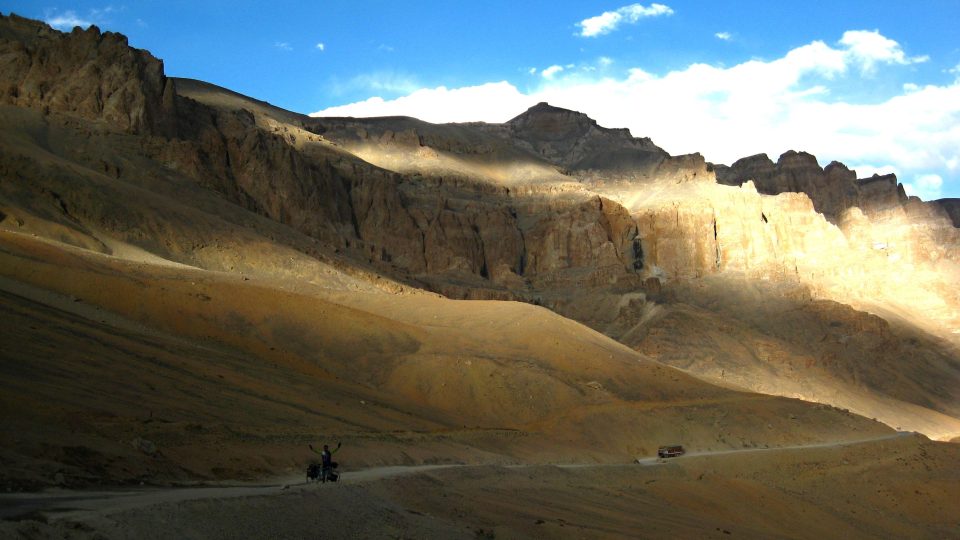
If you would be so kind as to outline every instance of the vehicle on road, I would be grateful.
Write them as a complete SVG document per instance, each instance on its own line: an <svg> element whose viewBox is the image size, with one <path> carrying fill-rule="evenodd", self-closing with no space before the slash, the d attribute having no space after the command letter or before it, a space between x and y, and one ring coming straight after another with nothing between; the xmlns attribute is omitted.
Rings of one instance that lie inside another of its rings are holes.
<svg viewBox="0 0 960 540"><path fill-rule="evenodd" d="M339 474L336 470L339 465L333 461L328 469L324 470L321 464L315 463L308 465L306 473L306 480L308 483L312 481L319 482L327 482L325 481L337 482L339 478Z"/></svg>
<svg viewBox="0 0 960 540"><path fill-rule="evenodd" d="M676 444L674 445L669 445L661 446L658 450L657 454L659 458L663 458L676 457L684 454L685 451L682 445Z"/></svg>

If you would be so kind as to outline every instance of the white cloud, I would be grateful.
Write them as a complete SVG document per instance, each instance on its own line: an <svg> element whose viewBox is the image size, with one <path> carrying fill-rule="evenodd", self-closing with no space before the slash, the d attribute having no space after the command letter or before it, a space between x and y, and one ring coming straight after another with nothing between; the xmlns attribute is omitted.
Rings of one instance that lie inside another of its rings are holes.
<svg viewBox="0 0 960 540"><path fill-rule="evenodd" d="M118 10L110 6L103 8L90 8L85 16L79 16L75 10L68 10L58 13L57 10L45 10L45 16L44 21L52 27L65 31L69 31L76 27L80 27L85 29L93 25L97 25L102 26L109 23L110 14ZM141 26L146 26L142 20L137 19L137 24Z"/></svg>
<svg viewBox="0 0 960 540"><path fill-rule="evenodd" d="M71 30L76 27L86 28L94 24L91 20L85 19L78 16L75 11L69 10L62 13L48 15L44 22L54 28L62 30Z"/></svg>
<svg viewBox="0 0 960 540"><path fill-rule="evenodd" d="M458 89L422 89L392 101L376 99L314 113L318 115L412 115L434 122L477 120L501 123L540 101L586 113L605 127L629 127L635 136L648 136L673 155L701 151L710 162L730 164L738 158L762 152L775 159L787 149L804 150L816 154L822 164L836 159L858 169L860 178L876 172L895 172L920 193L932 193L932 184L917 181L922 175L938 174L946 187L960 175L960 80L944 86L909 87L885 100L861 102L835 99L834 85L860 81L866 65L872 70L913 62L896 42L873 32L848 33L833 47L819 40L790 50L784 56L767 61L753 60L729 67L695 64L664 74L655 74L638 67L628 69L623 77L553 69L550 78L540 79L540 86L524 92L505 82Z"/></svg>
<svg viewBox="0 0 960 540"><path fill-rule="evenodd" d="M418 91L422 86L416 79L416 78L406 74L389 71L381 71L372 73L363 74L353 78L339 90L361 90L375 92L380 92L390 94L409 94Z"/></svg>
<svg viewBox="0 0 960 540"><path fill-rule="evenodd" d="M315 48L322 52L325 51L326 47L325 43L321 42L318 42L315 46Z"/></svg>
<svg viewBox="0 0 960 540"><path fill-rule="evenodd" d="M847 53L859 62L862 72L867 73L873 73L878 63L895 64L904 65L929 61L929 56L907 57L899 44L895 41L881 35L878 30L870 31L861 31L849 31L845 32L839 43L847 48Z"/></svg>
<svg viewBox="0 0 960 540"><path fill-rule="evenodd" d="M554 78L558 73L562 72L565 68L559 65L552 65L542 70L541 74L543 78L550 80Z"/></svg>
<svg viewBox="0 0 960 540"><path fill-rule="evenodd" d="M603 67L608 67L614 63L614 60L608 57L604 56L603 56L598 59L598 64Z"/></svg>
<svg viewBox="0 0 960 540"><path fill-rule="evenodd" d="M897 169L890 165L880 166L880 167L867 164L855 164L847 163L848 168L856 172L858 178L868 178L877 175L897 174Z"/></svg>
<svg viewBox="0 0 960 540"><path fill-rule="evenodd" d="M654 3L647 7L638 3L622 7L614 11L605 12L600 15L585 19L577 24L581 29L580 36L585 37L594 37L612 32L623 23L633 24L644 18L673 14L673 10L666 5Z"/></svg>
<svg viewBox="0 0 960 540"><path fill-rule="evenodd" d="M503 81L470 87L451 89L442 86L430 89L419 89L405 96L389 101L378 97L374 97L362 102L327 109L310 114L312 116L388 116L405 115L436 123L477 121L504 122L517 115L536 103L531 97L523 95L513 85Z"/></svg>
<svg viewBox="0 0 960 540"><path fill-rule="evenodd" d="M537 69L536 67L532 67L527 70L527 73L531 75L535 75L537 73Z"/></svg>
<svg viewBox="0 0 960 540"><path fill-rule="evenodd" d="M724 31L725 32L718 32L714 34L716 38L717 38L724 41L730 41L732 38L732 34Z"/></svg>
<svg viewBox="0 0 960 540"><path fill-rule="evenodd" d="M279 42L279 41L274 43L274 47L284 51L292 51L293 49L291 45L287 42Z"/></svg>
<svg viewBox="0 0 960 540"><path fill-rule="evenodd" d="M924 200L933 200L942 198L942 192L943 180L941 176L937 174L924 174L916 176L912 182L903 182L904 190L908 195L917 196Z"/></svg>

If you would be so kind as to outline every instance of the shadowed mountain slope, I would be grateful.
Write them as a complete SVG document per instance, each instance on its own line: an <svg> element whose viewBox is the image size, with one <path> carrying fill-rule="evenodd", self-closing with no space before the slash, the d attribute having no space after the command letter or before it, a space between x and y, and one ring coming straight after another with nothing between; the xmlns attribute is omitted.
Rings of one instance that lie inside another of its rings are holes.
<svg viewBox="0 0 960 540"><path fill-rule="evenodd" d="M24 435L1 449L11 462L7 484L75 483L153 478L232 477L273 473L297 464L294 447L323 436L342 435L357 447L357 463L439 460L481 461L628 460L670 439L708 450L862 438L902 427L946 439L960 434L958 376L957 232L942 215L911 199L880 209L850 207L828 220L805 193L766 194L750 181L738 187L716 183L717 170L698 155L670 157L649 140L599 126L583 114L540 104L505 124L431 124L408 118L309 118L199 81L167 78L158 60L95 28L65 34L11 15L0 21L0 178L0 248L3 308L15 331L3 334L4 427ZM421 448L401 457L395 450L411 440ZM803 398L821 405L751 392ZM832 407L879 419L889 427Z"/></svg>

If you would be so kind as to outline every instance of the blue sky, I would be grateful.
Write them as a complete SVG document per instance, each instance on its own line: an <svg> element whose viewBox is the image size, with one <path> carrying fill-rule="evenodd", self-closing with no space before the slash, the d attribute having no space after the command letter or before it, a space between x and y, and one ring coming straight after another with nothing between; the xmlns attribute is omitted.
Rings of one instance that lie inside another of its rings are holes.
<svg viewBox="0 0 960 540"><path fill-rule="evenodd" d="M876 172L896 172L909 191L925 198L960 197L960 42L955 26L960 17L960 0L780 1L669 1L632 3L628 1L347 2L143 1L123 3L88 1L0 1L0 11L45 20L61 29L91 24L128 35L133 46L146 49L164 60L168 75L203 79L298 112L353 115L406 114L432 121L505 121L539 100L582 111L609 127L629 127L635 136L648 136L672 154L700 151L711 161L726 163L743 156L766 151L774 159L789 148L815 153L823 166L835 158L858 170L861 177Z"/></svg>

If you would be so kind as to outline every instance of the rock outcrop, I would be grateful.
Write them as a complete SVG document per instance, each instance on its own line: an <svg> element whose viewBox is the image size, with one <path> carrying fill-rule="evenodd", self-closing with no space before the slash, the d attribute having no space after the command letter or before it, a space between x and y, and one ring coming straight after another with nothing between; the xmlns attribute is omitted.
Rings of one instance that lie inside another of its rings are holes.
<svg viewBox="0 0 960 540"><path fill-rule="evenodd" d="M552 106L546 103L539 103L506 123L494 132L536 155L571 171L594 170L624 170L650 172L670 155L657 146L648 138L634 138L627 129L610 129L601 127L592 119L582 113Z"/></svg>
<svg viewBox="0 0 960 540"><path fill-rule="evenodd" d="M172 87L168 86L162 63L147 52L129 47L126 36L110 32L103 33L94 25L83 31L78 27L68 34L63 34L37 22L11 15L3 17L0 28L0 99L4 103L51 112L65 113L105 123L128 132L143 133L162 131L172 111Z"/></svg>
<svg viewBox="0 0 960 540"><path fill-rule="evenodd" d="M716 166L717 183L738 186L752 179L759 193L773 195L786 192L806 193L812 199L815 209L834 223L841 213L848 208L857 207L868 213L883 211L906 202L907 198L895 175L876 176L858 180L855 172L838 162L833 162L822 169L813 155L805 152L796 152L791 150L781 155L775 165L764 153L740 159L730 166Z"/></svg>
<svg viewBox="0 0 960 540"><path fill-rule="evenodd" d="M938 205L948 214L955 227L960 227L960 199L954 198L945 198L933 201Z"/></svg>
<svg viewBox="0 0 960 540"><path fill-rule="evenodd" d="M766 310L767 321L746 320L736 331L752 337L747 354L796 367L815 355L863 359L872 347L895 347L925 359L923 367L902 365L904 383L921 390L895 393L865 362L853 373L834 359L819 359L818 386L766 384L755 391L809 393L827 401L831 384L869 394L871 407L891 407L891 395L943 415L956 411L954 395L930 381L957 380L957 369L946 350L957 345L960 299L956 290L960 241L946 209L907 197L893 176L861 179L839 162L822 169L809 153L787 152L775 164L764 155L745 158L728 167L710 165L698 154L671 156L646 139L602 126L581 113L540 104L504 124L435 125L410 118L309 118L197 81L166 78L159 60L127 46L123 37L93 29L66 34L11 16L0 21L0 83L5 89L0 112L0 227L21 228L79 248L108 253L121 241L155 257L212 270L310 279L325 271L317 262L352 269L351 289L389 281L391 291L421 287L456 298L514 299L540 303L670 363L697 357L688 367L707 377L716 377L703 341L657 337L656 332L678 333L684 321L703 329L733 313L719 304L742 296L717 294L718 287L738 288L739 281L771 283L753 298L759 304L779 295L798 295L788 307L807 312L815 301L831 301L911 320L915 330L876 333L856 343L856 354L841 351L843 344L803 349L797 340L759 338L750 328L779 333L794 323L832 327L819 319ZM883 370L896 372L898 355L885 355ZM874 319L843 313L845 318L868 326ZM926 404L918 397L928 390L938 398ZM732 370L739 353L724 358ZM788 368L766 371L787 377Z"/></svg>
<svg viewBox="0 0 960 540"><path fill-rule="evenodd" d="M2 25L7 66L2 70L9 104L101 122L109 129L140 135L139 153L203 187L215 190L228 201L307 235L345 255L405 280L430 284L437 290L458 291L445 283L468 283L468 289L500 290L500 294L530 296L532 283L604 283L633 275L641 265L632 249L637 229L619 205L578 188L493 188L459 174L447 175L431 171L413 177L406 169L387 170L342 152L342 146L376 144L388 149L400 148L422 159L424 151L453 155L498 156L505 163L526 162L561 177L547 162L481 130L431 125L412 119L401 119L367 122L310 119L290 114L282 120L292 120L295 133L275 131L277 118L245 107L224 107L176 93L176 80L164 77L162 63L145 52L129 48L124 37L94 28L65 34L12 15ZM73 156L133 184L145 181L134 172L91 150ZM104 227L111 219L67 189L58 195L77 214L86 208L87 218ZM604 134L605 130L588 120L588 131ZM666 155L648 142L637 145L652 148L657 156ZM522 132L535 139L538 131L531 127ZM610 131L631 145L630 135ZM468 291L453 294L475 297ZM189 255L183 262L196 263Z"/></svg>

